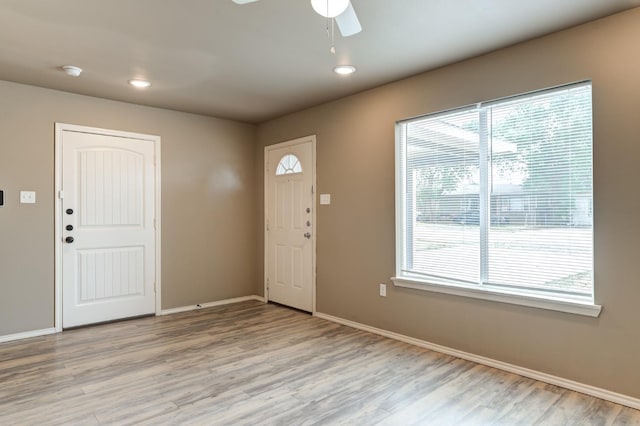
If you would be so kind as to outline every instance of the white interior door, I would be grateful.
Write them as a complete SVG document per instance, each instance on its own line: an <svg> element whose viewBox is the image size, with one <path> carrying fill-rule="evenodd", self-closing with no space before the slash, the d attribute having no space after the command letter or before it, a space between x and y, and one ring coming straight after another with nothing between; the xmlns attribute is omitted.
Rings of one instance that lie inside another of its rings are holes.
<svg viewBox="0 0 640 426"><path fill-rule="evenodd" d="M266 147L266 210L267 218L266 253L267 299L309 312L313 311L313 242L315 237L313 233L314 203L313 185L315 161L313 140L308 138L284 146Z"/></svg>
<svg viewBox="0 0 640 426"><path fill-rule="evenodd" d="M62 326L69 327L147 314L155 312L155 205L155 141L110 135L63 130L61 136L62 177L61 182L62 270Z"/></svg>

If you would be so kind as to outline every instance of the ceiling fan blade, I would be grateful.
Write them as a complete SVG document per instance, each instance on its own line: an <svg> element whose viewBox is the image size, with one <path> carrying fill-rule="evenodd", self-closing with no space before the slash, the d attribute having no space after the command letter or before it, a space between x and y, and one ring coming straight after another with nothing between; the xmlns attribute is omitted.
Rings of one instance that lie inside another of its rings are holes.
<svg viewBox="0 0 640 426"><path fill-rule="evenodd" d="M232 0L234 3L239 4L245 4L255 2L259 0Z"/></svg>
<svg viewBox="0 0 640 426"><path fill-rule="evenodd" d="M358 33L362 31L362 28L351 2L349 2L347 9L341 14L335 17L335 20L341 33L343 37L347 37Z"/></svg>

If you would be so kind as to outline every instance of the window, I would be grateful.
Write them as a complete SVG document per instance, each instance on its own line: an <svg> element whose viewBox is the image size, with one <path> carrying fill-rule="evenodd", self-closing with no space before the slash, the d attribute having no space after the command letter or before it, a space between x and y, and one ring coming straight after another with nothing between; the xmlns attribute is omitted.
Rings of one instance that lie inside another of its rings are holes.
<svg viewBox="0 0 640 426"><path fill-rule="evenodd" d="M397 124L397 228L398 248L396 285L440 291L543 307L592 315L601 308L593 304L592 132L591 83L577 84L404 121Z"/></svg>
<svg viewBox="0 0 640 426"><path fill-rule="evenodd" d="M288 174L294 174L302 172L302 168L298 158L292 154L286 154L280 161L276 169L276 176Z"/></svg>

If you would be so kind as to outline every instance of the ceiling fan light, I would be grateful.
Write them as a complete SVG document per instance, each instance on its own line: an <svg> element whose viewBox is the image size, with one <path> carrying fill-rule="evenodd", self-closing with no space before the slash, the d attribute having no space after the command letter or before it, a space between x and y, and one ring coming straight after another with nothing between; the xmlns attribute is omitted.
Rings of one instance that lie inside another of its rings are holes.
<svg viewBox="0 0 640 426"><path fill-rule="evenodd" d="M349 0L311 0L311 4L314 10L319 14L324 17L329 18L333 18L343 13L347 8L349 4Z"/></svg>

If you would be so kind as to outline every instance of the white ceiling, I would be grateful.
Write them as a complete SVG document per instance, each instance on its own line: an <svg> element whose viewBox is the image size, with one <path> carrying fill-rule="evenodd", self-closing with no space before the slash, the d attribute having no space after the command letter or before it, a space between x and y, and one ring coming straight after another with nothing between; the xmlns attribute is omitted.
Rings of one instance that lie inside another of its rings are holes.
<svg viewBox="0 0 640 426"><path fill-rule="evenodd" d="M330 54L325 19L315 14L308 0L265 0L240 6L228 0L0 0L0 79L123 101L251 122L259 122L306 107L354 93L392 81L640 5L640 0L351 0L363 27L363 33L344 39L336 32L336 55ZM355 65L359 69L353 76L341 77L331 72L334 66L342 63ZM133 77L147 78L154 84L149 90L136 90L126 84ZM69 63L85 69L80 78L68 77L58 69Z"/></svg>

